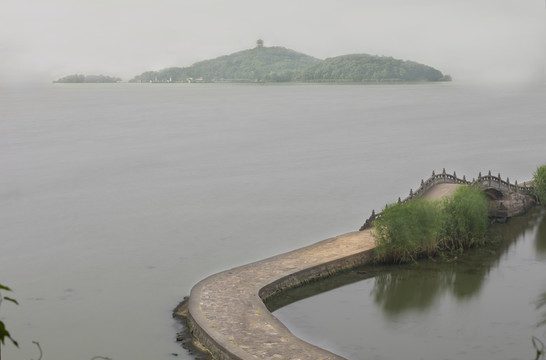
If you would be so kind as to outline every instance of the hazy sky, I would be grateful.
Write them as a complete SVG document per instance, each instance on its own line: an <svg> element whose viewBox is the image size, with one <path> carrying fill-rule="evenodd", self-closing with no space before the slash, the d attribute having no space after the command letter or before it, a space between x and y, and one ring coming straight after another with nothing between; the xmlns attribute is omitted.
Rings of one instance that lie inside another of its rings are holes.
<svg viewBox="0 0 546 360"><path fill-rule="evenodd" d="M367 53L417 61L434 67L456 79L502 80L527 80L544 75L546 14L545 0L257 0L2 0L0 6L0 82L31 78L47 82L72 73L115 75L127 80L142 72L172 66L188 66L197 61L208 59L253 47L258 38L264 39L265 46L282 46L320 58L324 58L353 53Z"/></svg>

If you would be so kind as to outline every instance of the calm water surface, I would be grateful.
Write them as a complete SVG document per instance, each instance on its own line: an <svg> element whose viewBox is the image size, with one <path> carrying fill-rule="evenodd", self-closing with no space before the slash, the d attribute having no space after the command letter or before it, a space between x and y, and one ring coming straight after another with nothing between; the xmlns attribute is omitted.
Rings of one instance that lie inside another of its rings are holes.
<svg viewBox="0 0 546 360"><path fill-rule="evenodd" d="M445 261L423 261L413 265L384 267L363 267L346 274L306 288L293 290L276 301L282 303L308 296L317 295L277 310L274 314L296 334L310 342L321 343L329 349L350 359L534 359L536 355L532 343L532 336L546 341L546 280L544 276L546 269L546 223L543 209L537 209L524 216L513 219L507 224L493 226L491 237L499 242L494 248L470 251L454 260L450 257Z"/></svg>
<svg viewBox="0 0 546 360"><path fill-rule="evenodd" d="M373 210L404 196L433 171L445 170L470 177L488 169L521 182L531 178L534 168L546 161L545 88L537 87L474 88L451 84L369 86L309 85L274 86L199 84L62 84L0 89L0 282L10 286L21 305L1 304L0 316L22 347L18 350L7 344L2 350L5 359L30 359L38 356L32 340L39 341L48 359L89 359L98 354L115 359L150 359L191 358L174 340L179 326L171 317L171 311L198 281L213 273L284 252L358 228ZM335 290L347 301L357 298L375 315L360 320L377 325L361 327L360 335L379 327L401 328L426 334L428 316L411 322L414 312L403 313L397 322L387 317L365 287L358 295ZM338 349L350 346L330 334L314 338L317 345ZM339 321L336 332L352 337L354 326ZM304 339L322 325L308 326L290 315L293 323L304 324ZM317 318L346 319L326 311L321 303ZM366 314L357 305L349 319ZM350 358L361 358L359 349L348 350ZM546 284L536 284L536 292L546 291ZM526 309L536 294L527 294ZM367 347L363 336L353 342ZM443 321L461 321L458 314ZM531 279L522 273L521 282Z"/></svg>

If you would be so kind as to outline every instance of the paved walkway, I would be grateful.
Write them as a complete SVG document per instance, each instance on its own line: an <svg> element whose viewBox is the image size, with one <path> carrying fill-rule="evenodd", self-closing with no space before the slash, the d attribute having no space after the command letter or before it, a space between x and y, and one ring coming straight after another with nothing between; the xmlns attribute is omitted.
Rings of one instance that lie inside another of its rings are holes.
<svg viewBox="0 0 546 360"><path fill-rule="evenodd" d="M319 242L310 246L216 274L205 279L193 287L184 313L180 312L174 314L187 317L191 332L216 359L287 359L296 360L343 359L343 358L306 342L296 337L276 318L268 311L262 300L283 289L301 284L307 281L359 265L371 260L373 254L374 242L369 229L345 234ZM438 186L425 195L429 198L438 198L450 194L456 186Z"/></svg>
<svg viewBox="0 0 546 360"><path fill-rule="evenodd" d="M451 195L460 184L455 184L445 183L443 184L437 184L423 195L423 198L431 200L438 200L442 198L443 197Z"/></svg>

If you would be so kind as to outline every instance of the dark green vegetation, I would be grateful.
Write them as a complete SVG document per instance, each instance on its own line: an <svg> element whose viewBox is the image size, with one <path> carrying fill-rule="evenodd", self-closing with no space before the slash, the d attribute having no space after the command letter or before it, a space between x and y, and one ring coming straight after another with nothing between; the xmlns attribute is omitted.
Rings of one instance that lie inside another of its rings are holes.
<svg viewBox="0 0 546 360"><path fill-rule="evenodd" d="M539 201L543 206L546 205L546 165L537 168L533 176L534 179L535 193Z"/></svg>
<svg viewBox="0 0 546 360"><path fill-rule="evenodd" d="M437 251L438 238L441 231L441 214L440 203L419 199L410 202L389 205L383 210L381 218L374 223L375 227L374 237L377 245L375 252L376 257L379 262L405 263L423 255L435 255Z"/></svg>
<svg viewBox="0 0 546 360"><path fill-rule="evenodd" d="M114 83L119 82L122 80L121 78L102 75L91 75L73 74L61 78L53 82L56 83Z"/></svg>
<svg viewBox="0 0 546 360"><path fill-rule="evenodd" d="M0 321L0 342L3 346L6 338L10 340L14 345L18 347L18 343L12 338L9 332L2 321ZM18 303L15 299L5 296L3 296L0 292L0 305L3 301L4 300L9 301L13 303L18 304ZM0 284L0 290L9 291L11 291L11 289L4 285Z"/></svg>
<svg viewBox="0 0 546 360"><path fill-rule="evenodd" d="M391 57L381 57L364 54L354 54L330 58L307 68L299 75L302 81L335 81L358 82L405 82L428 81L446 81L450 79L448 76L444 76L441 72L429 66L423 65L415 62L398 60Z"/></svg>
<svg viewBox="0 0 546 360"><path fill-rule="evenodd" d="M146 72L135 77L131 82L165 82L196 81L261 81L267 79L277 79L271 81L290 81L296 73L315 63L321 61L316 58L281 47L255 47L257 48L242 51L210 60L201 61L189 67L182 68L176 67L155 71Z"/></svg>
<svg viewBox="0 0 546 360"><path fill-rule="evenodd" d="M341 56L322 60L291 50L281 47L257 47L213 59L199 62L189 67L174 67L156 71L149 71L135 77L129 82L219 82L223 81L236 82L288 82L292 81L313 82L400 82L450 80L449 76L445 76L439 71L433 68L410 61L397 60L390 57L384 57L362 54Z"/></svg>
<svg viewBox="0 0 546 360"><path fill-rule="evenodd" d="M420 199L397 204L389 205L384 209L380 218L374 222L375 228L374 235L377 247L375 251L376 261L383 263L404 263L414 261L419 257L435 256L444 251L461 250L484 244L486 231L488 226L488 201L479 187L471 186L460 186L451 197L446 198L442 201L431 201Z"/></svg>

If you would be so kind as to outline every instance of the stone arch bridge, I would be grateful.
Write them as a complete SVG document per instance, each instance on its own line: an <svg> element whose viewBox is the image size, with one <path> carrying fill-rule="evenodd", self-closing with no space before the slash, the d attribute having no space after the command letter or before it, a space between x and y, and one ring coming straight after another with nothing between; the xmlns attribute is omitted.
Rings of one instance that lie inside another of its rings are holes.
<svg viewBox="0 0 546 360"><path fill-rule="evenodd" d="M490 171L483 177L480 171L477 179L475 178L471 181L467 180L465 176L458 178L456 172L452 174L447 174L444 167L442 173L437 174L433 171L431 176L425 181L421 179L421 185L416 191L410 190L409 196L402 200L398 197L398 203L406 202L415 198L424 197L436 187L442 184L469 185L474 184L484 188L484 192L490 201L489 217L498 221L503 221L510 217L523 213L535 204L536 200L533 194L534 188L532 183L525 182L521 185L516 181L512 184L509 179L503 180L500 173L496 176L493 176ZM373 210L371 215L365 222L359 230L361 231L372 227L374 221L381 217L381 213L377 213Z"/></svg>

